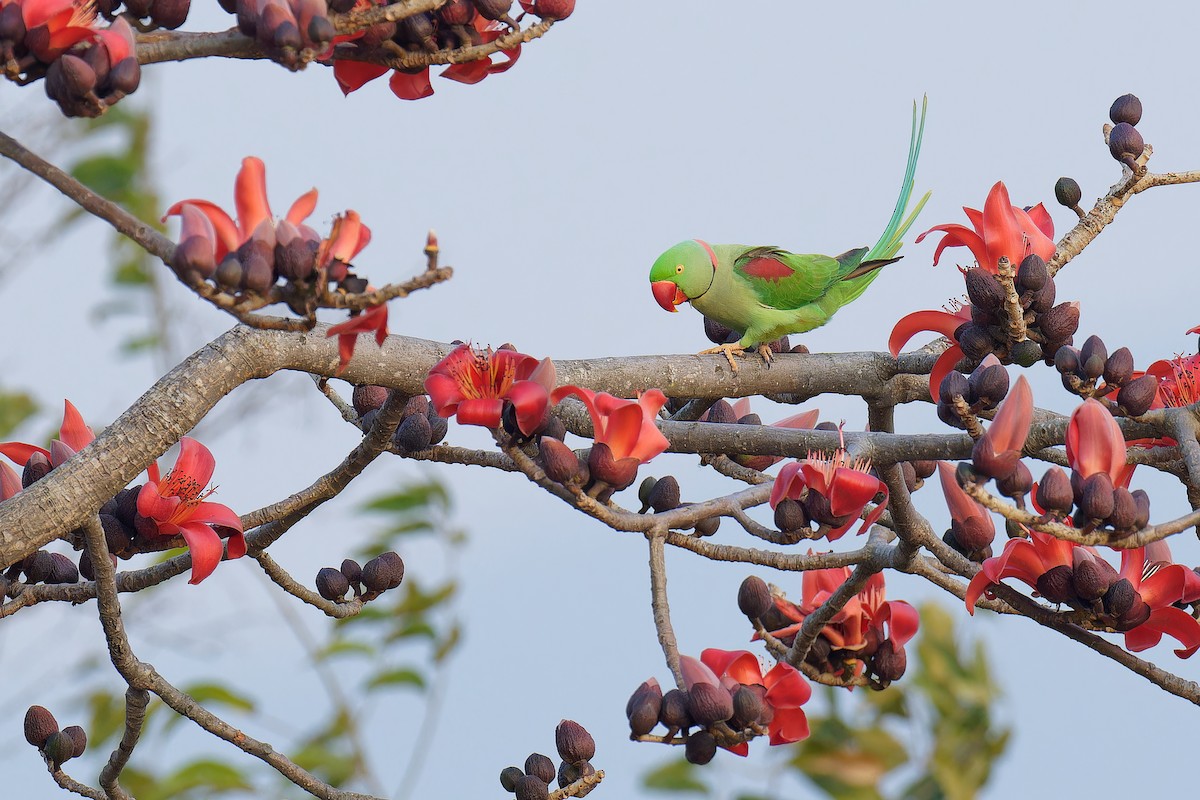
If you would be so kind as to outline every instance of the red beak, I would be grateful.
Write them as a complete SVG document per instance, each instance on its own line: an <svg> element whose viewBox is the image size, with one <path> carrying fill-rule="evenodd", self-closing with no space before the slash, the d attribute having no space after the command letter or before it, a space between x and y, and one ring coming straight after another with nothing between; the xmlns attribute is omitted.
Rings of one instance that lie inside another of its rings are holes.
<svg viewBox="0 0 1200 800"><path fill-rule="evenodd" d="M690 300L674 282L667 280L662 281L652 282L651 287L656 302L666 311L677 312L676 306Z"/></svg>

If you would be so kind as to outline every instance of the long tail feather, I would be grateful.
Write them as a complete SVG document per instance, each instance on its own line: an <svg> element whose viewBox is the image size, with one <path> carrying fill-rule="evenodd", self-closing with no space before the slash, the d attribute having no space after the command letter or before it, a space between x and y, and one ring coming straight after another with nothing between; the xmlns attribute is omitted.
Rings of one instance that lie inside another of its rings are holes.
<svg viewBox="0 0 1200 800"><path fill-rule="evenodd" d="M907 165L900 193L895 208L887 226L877 242L866 255L865 260L894 258L903 243L902 238L911 226L929 198L931 193L926 191L910 214L908 207L913 190L916 167L922 142L928 100L927 95L922 101L920 118L918 122L916 102L914 100L912 130Z"/></svg>

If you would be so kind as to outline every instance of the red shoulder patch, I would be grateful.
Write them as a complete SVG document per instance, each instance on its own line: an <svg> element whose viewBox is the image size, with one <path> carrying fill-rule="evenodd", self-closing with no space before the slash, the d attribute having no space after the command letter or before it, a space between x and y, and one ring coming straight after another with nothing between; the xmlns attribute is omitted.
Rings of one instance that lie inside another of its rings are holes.
<svg viewBox="0 0 1200 800"><path fill-rule="evenodd" d="M766 257L759 257L751 260L742 267L742 272L749 277L770 280L779 280L787 278L793 274L794 270L779 260Z"/></svg>

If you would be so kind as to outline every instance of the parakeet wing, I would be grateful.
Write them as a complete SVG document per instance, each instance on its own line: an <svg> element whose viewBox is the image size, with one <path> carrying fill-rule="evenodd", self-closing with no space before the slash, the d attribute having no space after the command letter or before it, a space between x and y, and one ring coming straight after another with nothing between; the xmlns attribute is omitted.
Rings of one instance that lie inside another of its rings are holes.
<svg viewBox="0 0 1200 800"><path fill-rule="evenodd" d="M780 310L798 309L817 300L827 293L831 286L852 276L868 249L862 248L834 257L817 254L795 254L773 247L755 247L747 251L735 260L733 266L735 275L748 286L763 305Z"/></svg>

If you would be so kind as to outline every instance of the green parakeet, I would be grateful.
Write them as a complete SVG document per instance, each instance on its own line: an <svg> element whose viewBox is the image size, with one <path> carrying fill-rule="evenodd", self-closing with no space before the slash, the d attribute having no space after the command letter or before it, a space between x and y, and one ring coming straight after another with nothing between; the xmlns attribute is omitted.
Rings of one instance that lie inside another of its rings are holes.
<svg viewBox="0 0 1200 800"><path fill-rule="evenodd" d="M688 302L706 317L743 334L737 343L721 345L701 352L724 354L735 372L738 368L732 357L757 344L763 359L770 363L768 343L784 335L805 332L825 324L838 309L859 297L877 275L878 268L897 261L902 238L930 196L926 192L911 213L907 213L924 126L926 102L922 106L919 122L914 102L912 131L906 172L897 205L882 235L872 248L861 247L836 256L791 253L773 246L711 245L699 239L685 241L669 249L656 260L649 275L653 294L660 307L673 312L680 303Z"/></svg>

